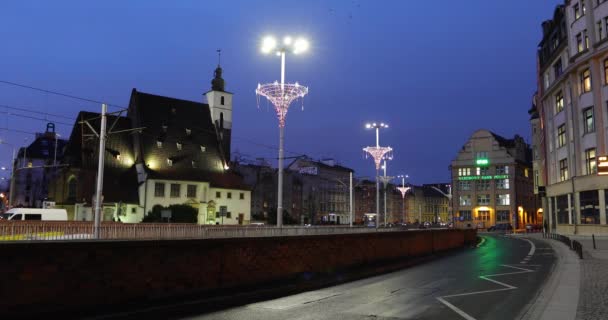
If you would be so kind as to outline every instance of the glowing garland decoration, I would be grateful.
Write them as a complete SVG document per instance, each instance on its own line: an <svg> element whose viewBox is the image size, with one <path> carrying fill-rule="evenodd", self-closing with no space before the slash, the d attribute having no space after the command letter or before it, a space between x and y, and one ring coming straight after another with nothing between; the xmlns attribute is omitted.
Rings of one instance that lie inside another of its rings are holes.
<svg viewBox="0 0 608 320"><path fill-rule="evenodd" d="M308 87L299 85L297 82L294 84L285 84L281 85L276 80L274 83L262 84L258 84L256 91L257 100L259 109L259 97L262 96L267 98L274 106L279 122L279 127L284 127L289 106L295 99L302 98L308 93ZM303 103L302 105L302 111L303 109Z"/></svg>
<svg viewBox="0 0 608 320"><path fill-rule="evenodd" d="M374 160L376 168L376 171L380 169L381 162L384 156L388 153L392 151L392 147L382 147L379 146L375 147L367 147L362 150L366 152L366 157L367 159L367 154L371 155Z"/></svg>
<svg viewBox="0 0 608 320"><path fill-rule="evenodd" d="M397 191L398 190L401 192L402 196L402 198L405 198L406 193L412 188L410 187L397 187Z"/></svg>
<svg viewBox="0 0 608 320"><path fill-rule="evenodd" d="M379 176L380 181L382 181L384 185L385 189L387 185L392 179L393 181L394 177L388 176Z"/></svg>

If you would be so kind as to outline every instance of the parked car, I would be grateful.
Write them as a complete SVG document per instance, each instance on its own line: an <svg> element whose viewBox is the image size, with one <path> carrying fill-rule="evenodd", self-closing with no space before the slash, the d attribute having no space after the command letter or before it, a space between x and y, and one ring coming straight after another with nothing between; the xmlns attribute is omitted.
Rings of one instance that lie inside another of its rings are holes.
<svg viewBox="0 0 608 320"><path fill-rule="evenodd" d="M488 228L488 231L504 231L502 232L508 231L512 231L513 229L512 225L510 224L506 224L497 224Z"/></svg>
<svg viewBox="0 0 608 320"><path fill-rule="evenodd" d="M51 209L29 208L14 208L9 210L3 214L4 219L9 220L15 221L20 220L27 220L50 221L67 221L67 211L64 209Z"/></svg>

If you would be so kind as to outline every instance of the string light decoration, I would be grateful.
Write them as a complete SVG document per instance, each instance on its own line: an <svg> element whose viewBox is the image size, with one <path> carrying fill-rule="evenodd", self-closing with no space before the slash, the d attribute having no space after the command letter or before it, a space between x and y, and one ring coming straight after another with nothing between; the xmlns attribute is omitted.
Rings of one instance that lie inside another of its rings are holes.
<svg viewBox="0 0 608 320"><path fill-rule="evenodd" d="M258 107L259 109L260 97L261 96L265 97L273 106L276 112L279 122L279 127L284 127L288 110L292 102L299 98L303 98L308 92L308 87L299 85L297 82L294 84L283 84L283 87L277 80L273 83L263 84L258 84L256 90L256 94L258 101ZM302 111L303 109L303 102L302 104Z"/></svg>

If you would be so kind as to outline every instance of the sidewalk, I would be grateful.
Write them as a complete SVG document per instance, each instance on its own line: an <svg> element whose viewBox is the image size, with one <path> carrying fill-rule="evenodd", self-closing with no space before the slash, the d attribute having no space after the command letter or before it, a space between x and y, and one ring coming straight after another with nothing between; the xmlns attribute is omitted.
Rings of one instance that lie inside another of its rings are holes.
<svg viewBox="0 0 608 320"><path fill-rule="evenodd" d="M536 234L526 234L516 235L519 237L526 237L543 241L552 247L556 254L557 258L556 264L549 278L545 284L541 289L539 294L528 311L521 319L564 320L572 320L576 319L581 281L580 261L577 255L565 245L558 241L543 238L541 234Z"/></svg>
<svg viewBox="0 0 608 320"><path fill-rule="evenodd" d="M583 246L584 258L581 262L581 288L576 320L608 319L608 237L595 237L596 249L593 249L593 242L591 237L575 235L577 236L569 236L570 239L579 241Z"/></svg>
<svg viewBox="0 0 608 320"><path fill-rule="evenodd" d="M587 320L608 319L608 237L596 237L596 249L593 249L593 242L591 237L583 236L566 235L572 240L577 240L583 245L584 259L580 260L577 255L564 244L556 240L544 239L541 234L518 235L519 236L533 238L544 242L552 246L558 258L556 265L549 279L542 289L537 298L523 319L550 319Z"/></svg>

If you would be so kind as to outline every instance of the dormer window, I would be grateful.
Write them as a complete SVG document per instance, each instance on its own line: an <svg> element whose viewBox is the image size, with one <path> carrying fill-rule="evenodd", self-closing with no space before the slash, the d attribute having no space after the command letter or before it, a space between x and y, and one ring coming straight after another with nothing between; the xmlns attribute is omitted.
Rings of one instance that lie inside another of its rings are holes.
<svg viewBox="0 0 608 320"><path fill-rule="evenodd" d="M162 130L163 132L167 132L168 126L164 124L162 126Z"/></svg>
<svg viewBox="0 0 608 320"><path fill-rule="evenodd" d="M167 158L167 164L170 168L173 164L173 160L171 158Z"/></svg>
<svg viewBox="0 0 608 320"><path fill-rule="evenodd" d="M191 129L187 128L184 130L186 131L186 135L189 136L191 135Z"/></svg>
<svg viewBox="0 0 608 320"><path fill-rule="evenodd" d="M182 149L182 144L178 142L177 141L176 146L178 151L181 151Z"/></svg>
<svg viewBox="0 0 608 320"><path fill-rule="evenodd" d="M200 147L201 151L201 152L205 152L206 151L206 147L201 145Z"/></svg>
<svg viewBox="0 0 608 320"><path fill-rule="evenodd" d="M157 140L157 146L158 148L162 148L163 142L161 140Z"/></svg>
<svg viewBox="0 0 608 320"><path fill-rule="evenodd" d="M191 161L192 168L196 168L196 161L194 160Z"/></svg>

